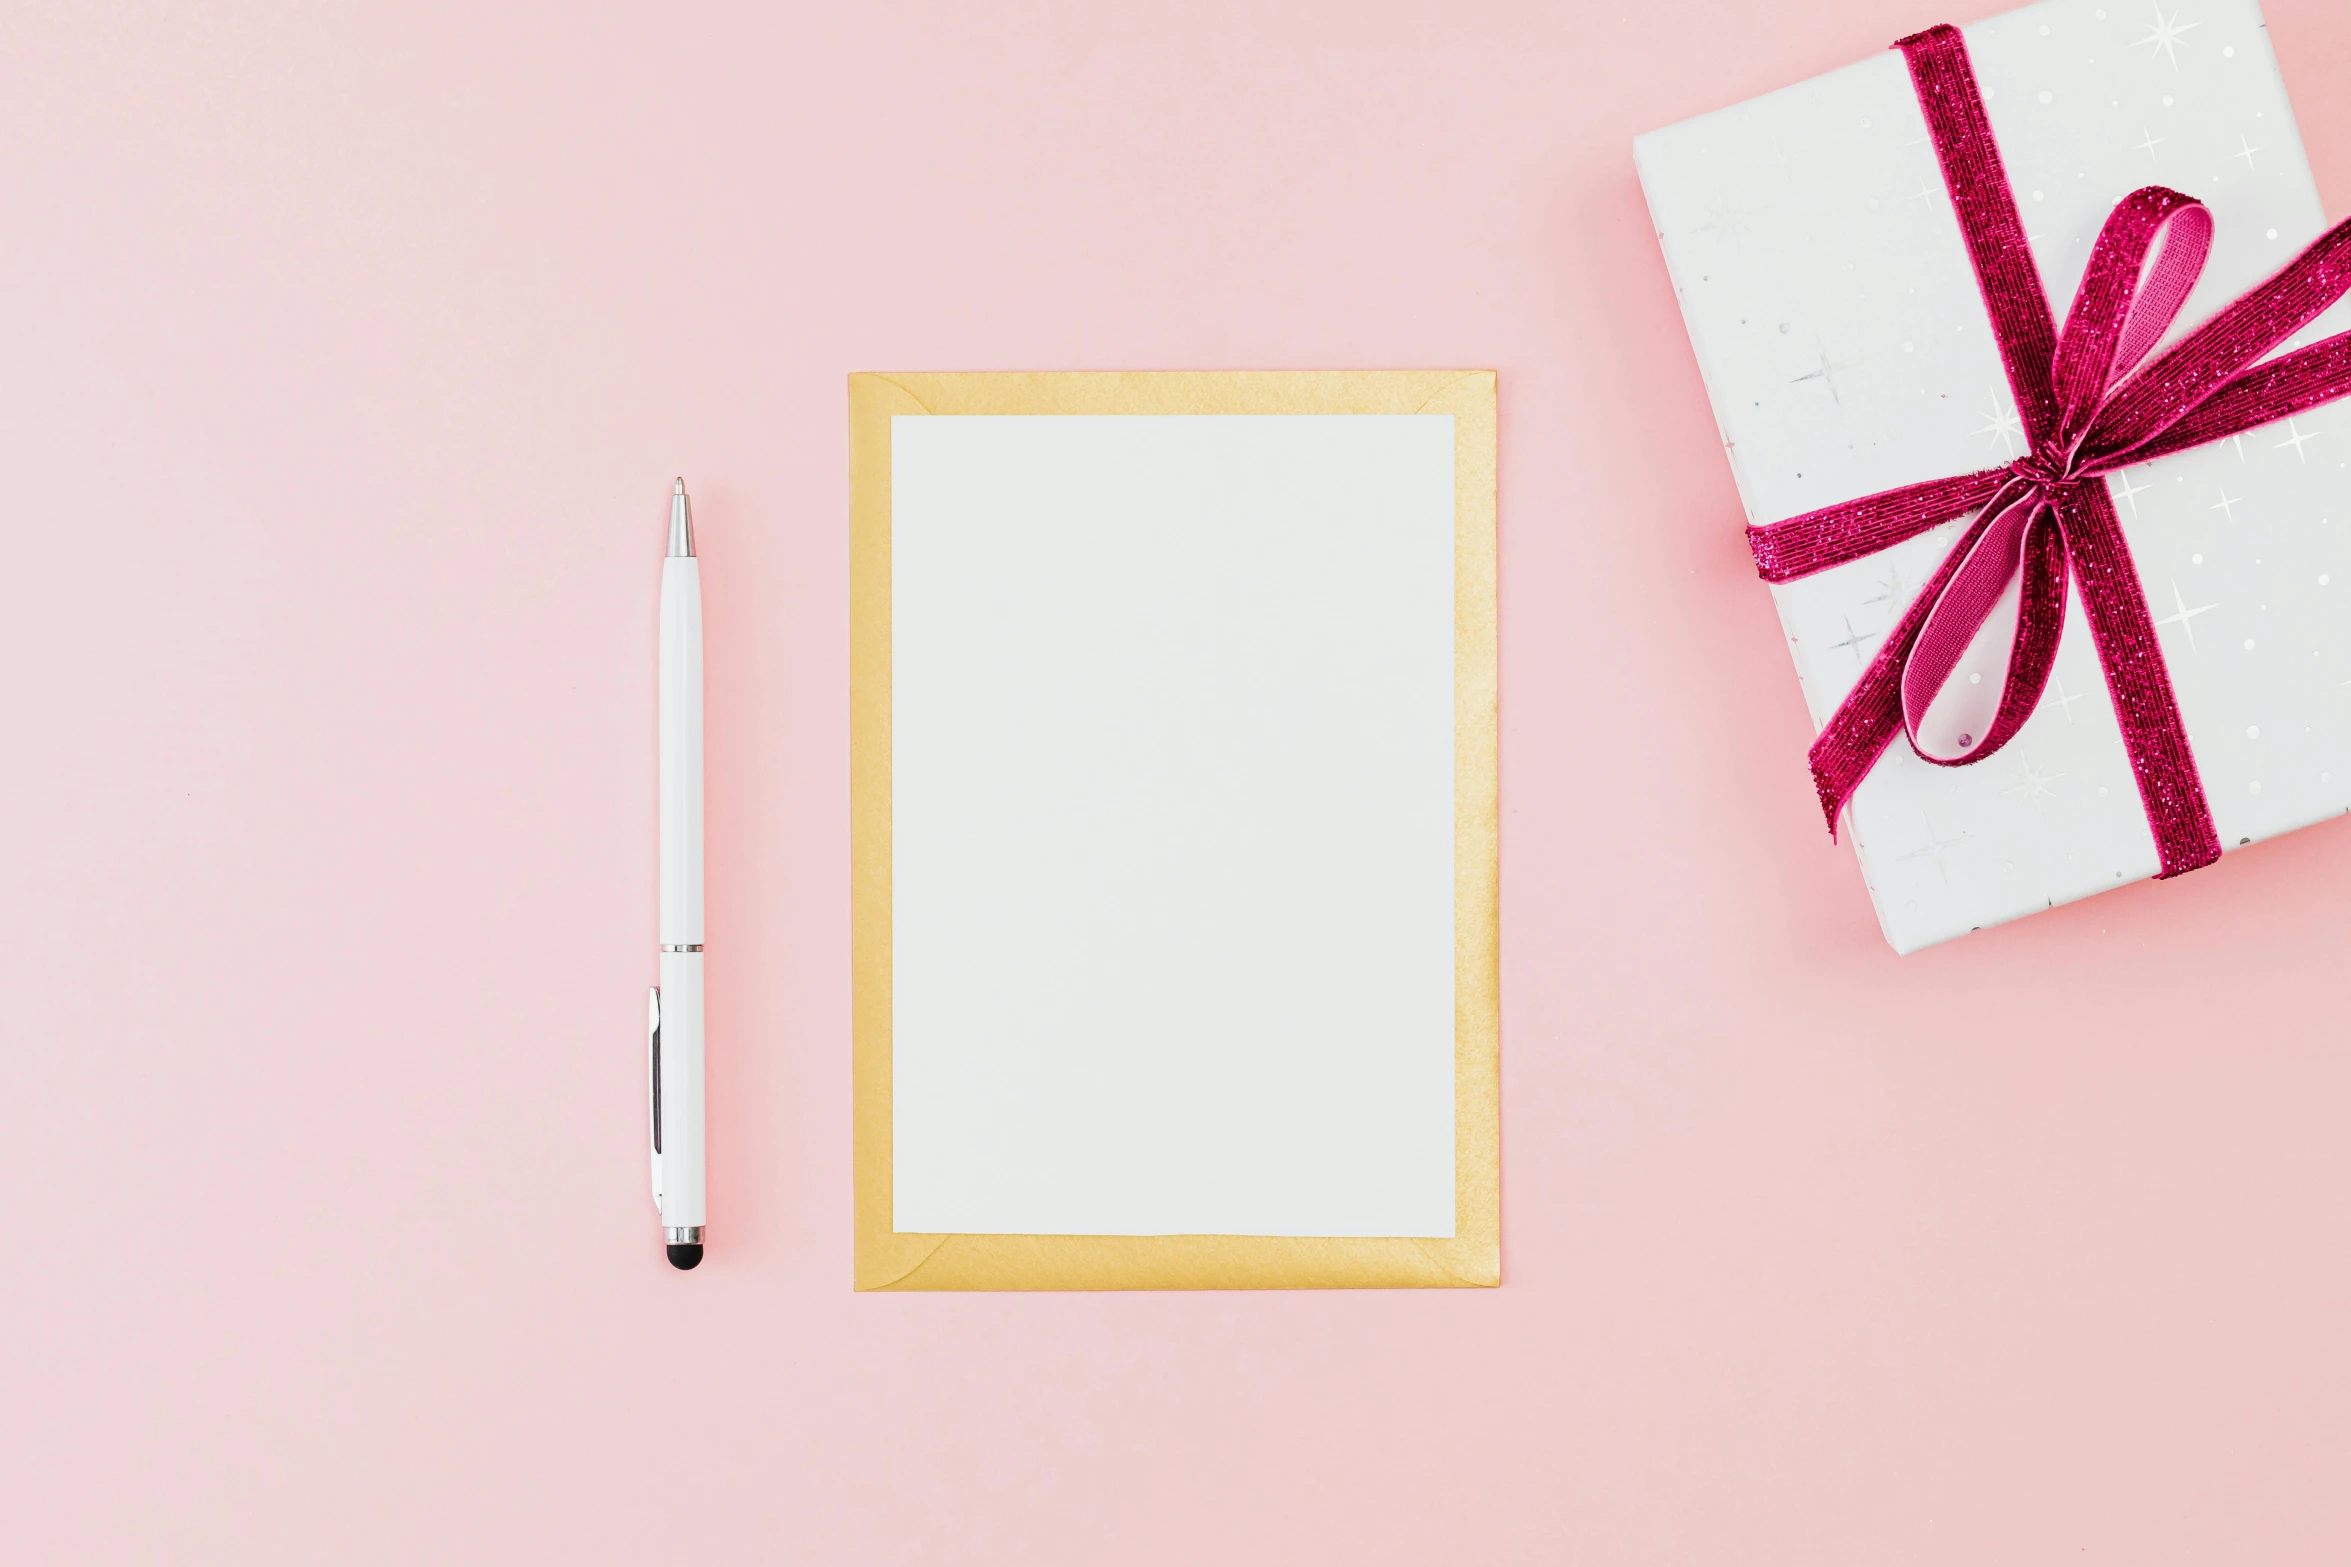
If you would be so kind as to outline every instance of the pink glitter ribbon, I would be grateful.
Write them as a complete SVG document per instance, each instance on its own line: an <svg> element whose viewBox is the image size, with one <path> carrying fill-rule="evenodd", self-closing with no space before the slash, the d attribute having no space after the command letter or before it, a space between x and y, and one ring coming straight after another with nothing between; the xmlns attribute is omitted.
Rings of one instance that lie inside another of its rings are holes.
<svg viewBox="0 0 2351 1567"><path fill-rule="evenodd" d="M1977 763L2006 745L2037 706L2061 637L2069 577L2077 585L2166 878L2212 863L2221 848L2149 612L2103 475L2241 433L2351 394L2351 332L2257 364L2351 288L2351 222L2333 228L2288 266L2147 363L2201 273L2214 222L2200 201L2158 186L2135 191L2116 207L2100 235L2061 334L2040 280L1959 31L1948 24L1900 41L1962 229L2030 450L2012 465L1883 492L1747 532L1762 577L1782 583L1864 557L1959 517L1975 514L1811 748L1811 767L1833 839L1840 811L1898 732L1924 760L1949 767ZM1952 681L1969 654L2001 669L1996 698Z"/></svg>

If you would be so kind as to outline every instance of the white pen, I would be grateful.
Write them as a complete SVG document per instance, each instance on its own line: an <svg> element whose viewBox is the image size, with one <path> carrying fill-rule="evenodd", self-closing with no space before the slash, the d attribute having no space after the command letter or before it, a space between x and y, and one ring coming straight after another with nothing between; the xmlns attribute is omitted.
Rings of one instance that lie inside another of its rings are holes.
<svg viewBox="0 0 2351 1567"><path fill-rule="evenodd" d="M653 1193L663 1226L668 1260L679 1269L693 1269L702 1259L705 1217L703 917L703 714L701 592L686 489L680 477L673 492L667 556L664 561L659 616L659 983L652 993L648 1023Z"/></svg>

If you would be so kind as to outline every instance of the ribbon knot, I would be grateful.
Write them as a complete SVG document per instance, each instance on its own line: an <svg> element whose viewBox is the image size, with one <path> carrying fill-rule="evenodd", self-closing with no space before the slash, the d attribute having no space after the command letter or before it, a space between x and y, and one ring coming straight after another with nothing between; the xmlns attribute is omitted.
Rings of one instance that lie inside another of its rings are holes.
<svg viewBox="0 0 2351 1567"><path fill-rule="evenodd" d="M1997 753L2035 712L2061 640L2069 584L2077 586L2166 877L2210 863L2221 851L2156 633L2103 475L2255 428L2351 393L2351 332L2270 361L2263 359L2351 288L2351 222L2329 231L2291 264L2157 356L2209 256L2214 221L2198 200L2150 186L2124 197L2101 230L2061 333L2043 289L1959 31L1944 25L1900 42L1973 264L2029 450L2007 466L1884 492L1748 531L1761 576L1781 583L1846 563L1973 514L1811 749L1812 771L1832 836L1841 809L1898 732L1931 764L1963 767Z"/></svg>
<svg viewBox="0 0 2351 1567"><path fill-rule="evenodd" d="M2036 451L2009 464L2009 472L2032 487L2045 499L2052 498L2056 492L2078 481L2079 476L2072 465L2071 455L2046 453Z"/></svg>

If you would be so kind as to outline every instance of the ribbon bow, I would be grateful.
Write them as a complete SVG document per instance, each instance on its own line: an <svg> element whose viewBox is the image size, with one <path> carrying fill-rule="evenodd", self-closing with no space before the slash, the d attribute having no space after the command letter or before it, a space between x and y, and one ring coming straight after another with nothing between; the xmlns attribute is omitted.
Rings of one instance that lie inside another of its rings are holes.
<svg viewBox="0 0 2351 1567"><path fill-rule="evenodd" d="M2137 190L2118 204L2101 232L2061 334L2055 327L1959 30L1946 24L1900 41L1978 280L2030 450L2009 466L1888 491L1747 531L1762 578L1784 583L1865 556L1971 512L1975 515L1815 742L1809 759L1833 839L1839 812L1898 732L1934 765L1972 765L2002 748L2037 706L2062 634L2068 577L2077 585L2166 878L2211 863L2221 849L2146 602L2103 476L2121 468L2218 441L2351 393L2351 332L2268 362L2259 361L2351 289L2351 222L2333 228L2288 266L2149 362L2189 295L2210 250L2214 220L2200 201L2159 186ZM1996 681L1953 683L1963 661Z"/></svg>

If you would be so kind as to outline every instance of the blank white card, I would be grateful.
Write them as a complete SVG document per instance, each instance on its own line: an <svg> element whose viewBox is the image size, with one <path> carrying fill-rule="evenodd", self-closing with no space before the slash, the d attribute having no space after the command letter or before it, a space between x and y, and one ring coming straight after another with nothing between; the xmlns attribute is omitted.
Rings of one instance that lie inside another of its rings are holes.
<svg viewBox="0 0 2351 1567"><path fill-rule="evenodd" d="M891 438L894 1229L904 1232L1452 1237L1454 1230L1454 436L1451 416L936 416L895 418Z"/></svg>

